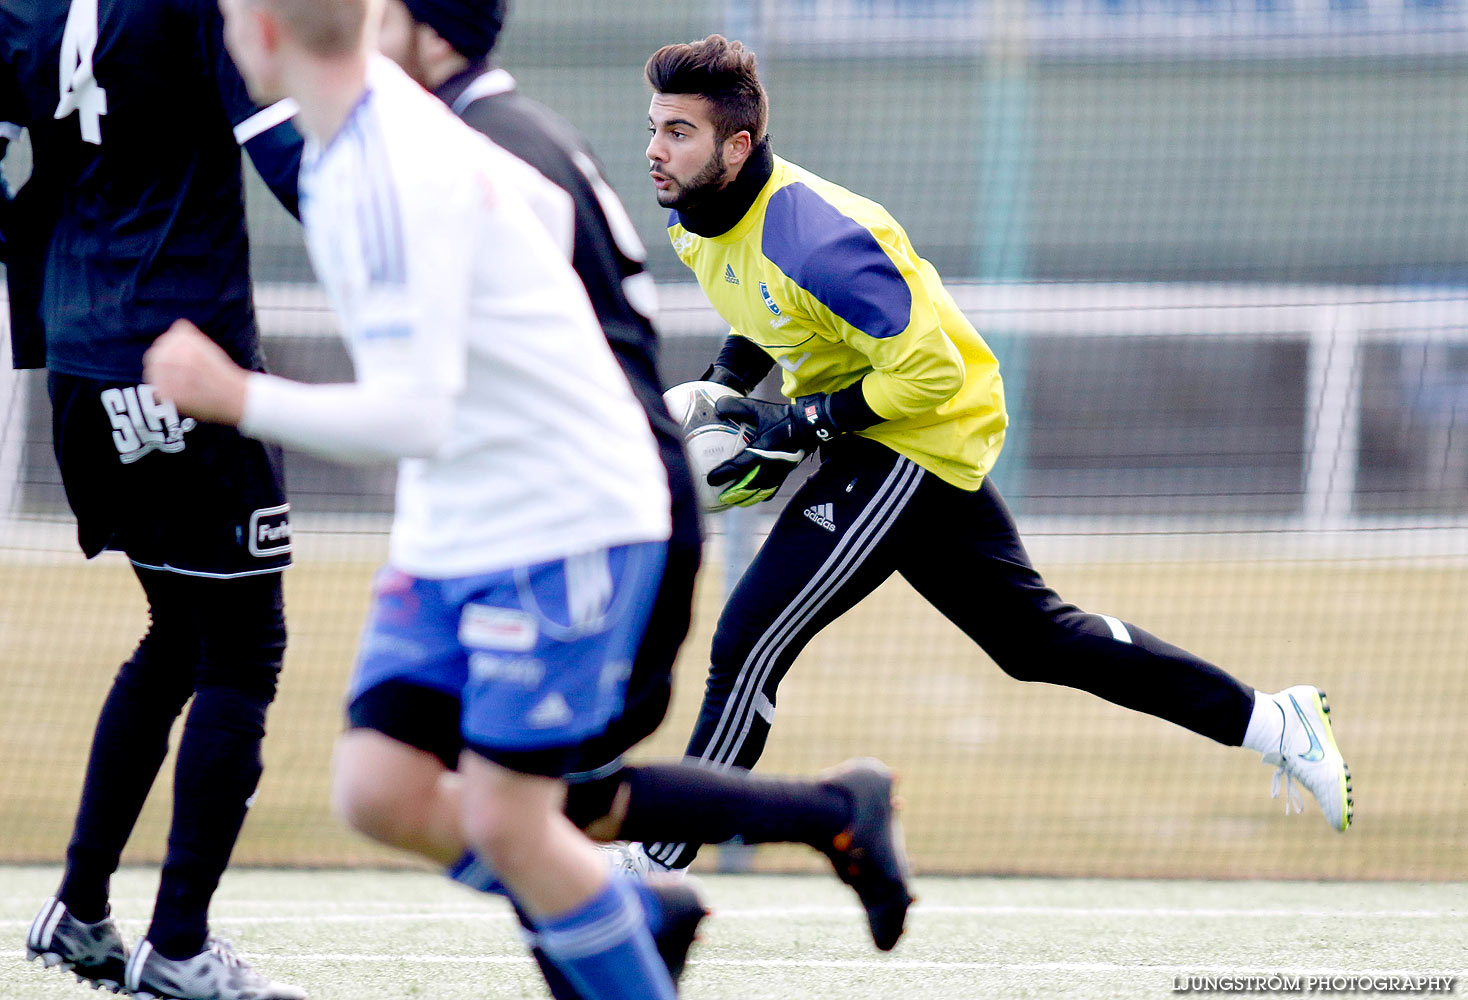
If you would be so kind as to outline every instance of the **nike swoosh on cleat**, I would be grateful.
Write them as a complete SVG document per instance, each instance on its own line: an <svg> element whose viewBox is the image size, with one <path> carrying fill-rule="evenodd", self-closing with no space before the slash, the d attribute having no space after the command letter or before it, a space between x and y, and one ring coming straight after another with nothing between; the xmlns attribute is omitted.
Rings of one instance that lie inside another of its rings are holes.
<svg viewBox="0 0 1468 1000"><path fill-rule="evenodd" d="M1296 755L1307 762L1317 762L1324 758L1323 748L1303 710L1296 700L1294 695L1290 695L1290 700L1309 737L1310 745L1307 751Z"/></svg>

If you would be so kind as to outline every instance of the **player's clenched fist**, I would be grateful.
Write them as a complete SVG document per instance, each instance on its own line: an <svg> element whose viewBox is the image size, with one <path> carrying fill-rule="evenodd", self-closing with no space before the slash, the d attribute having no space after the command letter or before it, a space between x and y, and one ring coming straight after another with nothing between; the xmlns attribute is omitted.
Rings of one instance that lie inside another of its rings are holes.
<svg viewBox="0 0 1468 1000"><path fill-rule="evenodd" d="M161 398L171 401L181 414L216 423L238 425L243 413L248 372L238 366L223 350L190 321L179 319L144 353L144 381L152 385Z"/></svg>

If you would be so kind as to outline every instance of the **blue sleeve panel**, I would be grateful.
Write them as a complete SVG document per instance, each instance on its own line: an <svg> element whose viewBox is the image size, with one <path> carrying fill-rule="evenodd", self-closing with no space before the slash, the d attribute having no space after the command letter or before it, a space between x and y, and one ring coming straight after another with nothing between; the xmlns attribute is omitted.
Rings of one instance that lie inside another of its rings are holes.
<svg viewBox="0 0 1468 1000"><path fill-rule="evenodd" d="M888 338L904 332L910 324L912 296L906 280L876 238L867 228L834 207L806 185L798 182L779 189L771 196L765 216L762 242L764 255L791 279L834 314L873 338Z"/></svg>

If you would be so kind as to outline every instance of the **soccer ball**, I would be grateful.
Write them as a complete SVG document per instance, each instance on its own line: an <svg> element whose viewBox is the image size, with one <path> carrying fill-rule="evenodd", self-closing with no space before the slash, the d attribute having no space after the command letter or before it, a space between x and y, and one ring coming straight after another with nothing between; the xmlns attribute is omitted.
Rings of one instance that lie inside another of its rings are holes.
<svg viewBox="0 0 1468 1000"><path fill-rule="evenodd" d="M714 512L725 510L729 506L718 499L719 490L708 485L706 477L712 469L736 455L746 447L753 434L746 426L719 417L715 411L718 398L741 395L731 388L710 381L692 381L676 385L664 392L663 399L670 413L682 429L684 443L700 505L705 511Z"/></svg>

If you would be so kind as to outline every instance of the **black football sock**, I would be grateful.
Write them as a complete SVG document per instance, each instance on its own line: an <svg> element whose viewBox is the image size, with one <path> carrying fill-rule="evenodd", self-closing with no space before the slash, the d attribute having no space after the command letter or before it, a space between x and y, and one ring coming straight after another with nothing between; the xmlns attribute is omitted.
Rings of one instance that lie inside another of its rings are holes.
<svg viewBox="0 0 1468 1000"><path fill-rule="evenodd" d="M178 584L176 575L140 570L136 571L148 595L153 617L152 626L130 659L120 669L97 720L64 873L57 895L76 919L92 924L107 914L109 882L167 752L170 729L191 694L197 649L195 635L173 614L174 601L171 588Z"/></svg>
<svg viewBox="0 0 1468 1000"><path fill-rule="evenodd" d="M232 851L262 770L259 745L264 731L265 704L237 690L226 688L201 688L189 712L180 744L174 784L175 804L167 851L148 939L162 956L175 960L194 956L203 950L208 933L207 910Z"/></svg>
<svg viewBox="0 0 1468 1000"><path fill-rule="evenodd" d="M736 838L746 843L793 842L823 847L850 822L851 804L847 793L815 780L757 776L741 770L720 771L690 763L627 766L619 774L630 791L627 812L619 831L622 838L646 842L720 843Z"/></svg>
<svg viewBox="0 0 1468 1000"><path fill-rule="evenodd" d="M109 881L167 752L169 731L183 704L164 700L130 674L131 661L118 675L99 715L83 784L79 809L67 852L66 867L57 895L75 918L89 924L106 917Z"/></svg>
<svg viewBox="0 0 1468 1000"><path fill-rule="evenodd" d="M203 638L194 701L187 716L175 769L173 818L152 923L146 937L165 958L184 959L202 951L207 937L208 906L234 847L262 771L260 748L265 732L266 711L274 697L286 641L279 573L227 581L211 581L199 587L194 606Z"/></svg>

